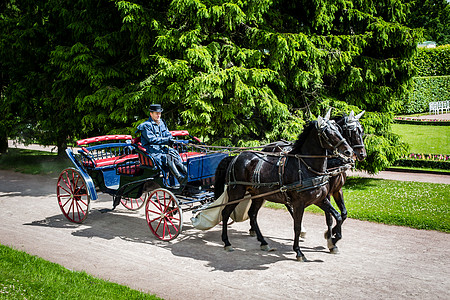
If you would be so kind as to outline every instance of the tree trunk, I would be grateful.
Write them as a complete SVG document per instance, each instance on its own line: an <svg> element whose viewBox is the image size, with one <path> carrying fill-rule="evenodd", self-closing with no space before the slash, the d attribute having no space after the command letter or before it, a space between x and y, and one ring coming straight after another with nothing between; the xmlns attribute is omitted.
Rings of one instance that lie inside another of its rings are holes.
<svg viewBox="0 0 450 300"><path fill-rule="evenodd" d="M0 132L0 153L6 153L8 149L8 138L6 133L2 132Z"/></svg>
<svg viewBox="0 0 450 300"><path fill-rule="evenodd" d="M64 140L58 139L57 143L58 155L59 156L64 156L66 155L65 151L67 148L67 142L64 138Z"/></svg>

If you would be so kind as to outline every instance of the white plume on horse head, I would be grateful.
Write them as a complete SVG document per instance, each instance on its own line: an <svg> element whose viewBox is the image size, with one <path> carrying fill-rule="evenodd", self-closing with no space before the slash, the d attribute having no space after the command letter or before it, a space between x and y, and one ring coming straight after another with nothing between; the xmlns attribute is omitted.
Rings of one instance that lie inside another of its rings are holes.
<svg viewBox="0 0 450 300"><path fill-rule="evenodd" d="M355 116L355 119L358 120L364 115L365 111L364 109L361 113Z"/></svg>
<svg viewBox="0 0 450 300"><path fill-rule="evenodd" d="M329 120L331 116L331 112L332 108L329 108L329 109L326 114L324 118L327 120Z"/></svg>
<svg viewBox="0 0 450 300"><path fill-rule="evenodd" d="M328 119L327 121L327 119L320 116L318 116L317 121L317 128L322 128L326 126L327 124Z"/></svg>
<svg viewBox="0 0 450 300"><path fill-rule="evenodd" d="M352 110L349 115L348 118L350 120L354 120L355 118L354 111Z"/></svg>
<svg viewBox="0 0 450 300"><path fill-rule="evenodd" d="M355 116L355 114L353 110L352 110L349 115L348 119L350 120L348 121L357 121L363 116L365 112L364 110L359 114Z"/></svg>

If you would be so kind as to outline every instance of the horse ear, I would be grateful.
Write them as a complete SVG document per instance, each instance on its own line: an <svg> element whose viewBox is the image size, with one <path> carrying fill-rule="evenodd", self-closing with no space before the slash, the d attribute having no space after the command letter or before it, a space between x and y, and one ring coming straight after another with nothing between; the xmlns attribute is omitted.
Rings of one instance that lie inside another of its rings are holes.
<svg viewBox="0 0 450 300"><path fill-rule="evenodd" d="M349 115L348 119L351 120L355 119L354 112L353 110L352 110Z"/></svg>
<svg viewBox="0 0 450 300"><path fill-rule="evenodd" d="M365 111L364 109L361 113L356 116L355 117L356 120L358 120L364 115Z"/></svg>
<svg viewBox="0 0 450 300"><path fill-rule="evenodd" d="M321 128L322 127L324 123L324 119L320 116L318 116L317 122L318 128Z"/></svg>
<svg viewBox="0 0 450 300"><path fill-rule="evenodd" d="M331 112L332 108L330 108L324 118L327 120L329 120L331 116Z"/></svg>

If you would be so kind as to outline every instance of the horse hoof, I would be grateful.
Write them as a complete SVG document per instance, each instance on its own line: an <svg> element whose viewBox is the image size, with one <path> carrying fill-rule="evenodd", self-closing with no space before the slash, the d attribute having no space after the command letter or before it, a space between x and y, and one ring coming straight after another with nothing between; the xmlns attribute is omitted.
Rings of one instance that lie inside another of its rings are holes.
<svg viewBox="0 0 450 300"><path fill-rule="evenodd" d="M337 246L335 246L329 249L331 254L339 254L339 250Z"/></svg>
<svg viewBox="0 0 450 300"><path fill-rule="evenodd" d="M251 237L255 237L256 236L256 232L252 230L251 231L250 229L249 234Z"/></svg>
<svg viewBox="0 0 450 300"><path fill-rule="evenodd" d="M333 242L331 238L329 239L327 239L327 247L330 249L337 248L335 244Z"/></svg>
<svg viewBox="0 0 450 300"><path fill-rule="evenodd" d="M306 236L306 232L301 232L300 235L301 238L305 238Z"/></svg>
<svg viewBox="0 0 450 300"><path fill-rule="evenodd" d="M304 255L302 256L298 256L296 257L297 261L302 262L306 262L307 260L305 256Z"/></svg>
<svg viewBox="0 0 450 300"><path fill-rule="evenodd" d="M225 251L229 252L233 252L234 250L232 246L226 246L224 247Z"/></svg>
<svg viewBox="0 0 450 300"><path fill-rule="evenodd" d="M260 248L262 251L272 252L277 250L276 248L272 248L268 245L261 245Z"/></svg>

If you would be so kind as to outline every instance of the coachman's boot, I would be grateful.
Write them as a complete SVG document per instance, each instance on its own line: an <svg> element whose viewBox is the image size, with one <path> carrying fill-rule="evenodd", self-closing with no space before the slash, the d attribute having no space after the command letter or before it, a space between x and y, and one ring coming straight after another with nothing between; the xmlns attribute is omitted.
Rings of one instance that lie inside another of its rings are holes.
<svg viewBox="0 0 450 300"><path fill-rule="evenodd" d="M180 188L180 185L181 184L184 184L185 178L187 178L187 173L184 167L181 171L186 174L181 175L178 169L178 165L173 159L169 159L168 161L168 165L172 174L173 174L178 181L180 183L173 186L171 187L176 188Z"/></svg>

